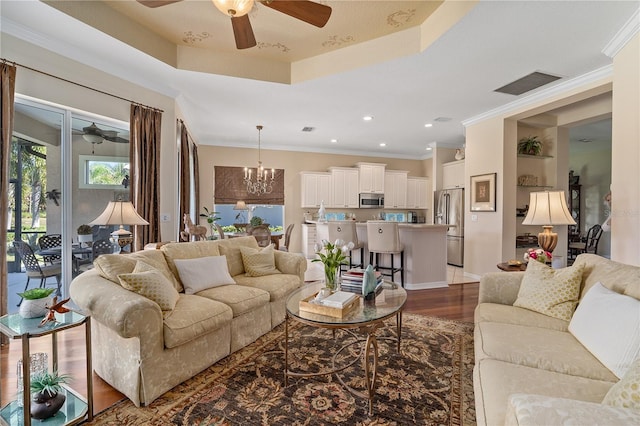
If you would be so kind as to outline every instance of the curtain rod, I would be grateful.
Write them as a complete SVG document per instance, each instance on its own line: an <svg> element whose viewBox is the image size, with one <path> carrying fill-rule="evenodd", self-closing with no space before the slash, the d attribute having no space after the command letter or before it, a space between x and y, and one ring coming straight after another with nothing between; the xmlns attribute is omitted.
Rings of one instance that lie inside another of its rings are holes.
<svg viewBox="0 0 640 426"><path fill-rule="evenodd" d="M119 96L75 82L52 74L32 68L28 66L24 65L2 58L0 59L4 63L8 63L14 66L18 66L59 80L87 89L106 95L110 96L117 99L129 102L133 104L142 106L163 113L164 111L160 109L150 106Z"/></svg>

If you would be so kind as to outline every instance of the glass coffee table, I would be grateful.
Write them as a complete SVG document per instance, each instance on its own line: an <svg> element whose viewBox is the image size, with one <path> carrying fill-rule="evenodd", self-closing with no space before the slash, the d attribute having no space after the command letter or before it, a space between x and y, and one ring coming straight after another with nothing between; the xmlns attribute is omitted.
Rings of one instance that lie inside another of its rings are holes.
<svg viewBox="0 0 640 426"><path fill-rule="evenodd" d="M376 330L383 326L384 320L396 316L396 335L393 339L397 345L397 351L400 352L402 319L402 309L406 301L407 293L401 286L390 282L385 282L375 300L366 301L360 296L358 305L348 311L342 319L324 315L300 310L300 301L316 294L324 285L323 283L313 284L302 287L293 292L289 297L286 304L285 333L285 359L284 380L287 387L289 377L310 377L333 374L347 390L357 397L368 399L369 403L369 415L372 415L377 372L378 356L378 342L376 336ZM326 371L307 373L296 372L289 369L288 355L289 335L289 319L314 327L335 330L345 330L357 339L346 344L334 355L332 368ZM363 363L366 388L364 392L353 388L345 383L339 373L352 365L362 358ZM336 367L335 360L342 350L356 343L362 343L362 348L353 361L344 366Z"/></svg>

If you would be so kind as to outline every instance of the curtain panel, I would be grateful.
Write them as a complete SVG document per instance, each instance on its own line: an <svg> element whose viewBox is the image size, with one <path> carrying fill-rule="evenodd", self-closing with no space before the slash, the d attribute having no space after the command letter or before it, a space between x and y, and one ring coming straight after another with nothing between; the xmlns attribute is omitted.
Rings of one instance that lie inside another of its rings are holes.
<svg viewBox="0 0 640 426"><path fill-rule="evenodd" d="M185 214L191 214L193 220L193 212L190 212L191 190L191 169L189 147L189 136L187 128L182 120L178 120L180 128L180 144L179 167L178 175L179 177L179 220L182 221ZM198 212L196 210L196 218L195 222L197 223Z"/></svg>
<svg viewBox="0 0 640 426"><path fill-rule="evenodd" d="M3 234L0 246L0 316L8 314L8 297L7 293L8 289L6 253L7 247L6 243L8 216L8 196L11 143L13 129L14 107L16 67L4 62L0 64L0 127L1 148L0 151L0 223L2 223L2 230ZM8 338L2 334L0 337L0 344L4 345L8 342Z"/></svg>
<svg viewBox="0 0 640 426"><path fill-rule="evenodd" d="M140 105L131 104L130 130L131 191L132 202L138 213L150 223L146 226L133 226L134 240L131 251L140 250L147 243L161 241L159 216L160 202L160 190L159 186L160 166L161 122L162 111Z"/></svg>
<svg viewBox="0 0 640 426"><path fill-rule="evenodd" d="M193 165L192 163L193 171L193 186L195 197L194 204L197 215L196 218L200 217L199 216L200 208L199 196L200 198L200 179L199 170L198 147L196 143L192 143L192 157Z"/></svg>
<svg viewBox="0 0 640 426"><path fill-rule="evenodd" d="M217 204L233 204L241 200L248 204L280 205L284 205L284 169L275 169L274 178L273 191L268 194L257 195L248 193L244 181L244 167L235 167L215 166L214 171L214 180L215 184L214 191L214 202ZM269 168L269 178L271 173Z"/></svg>

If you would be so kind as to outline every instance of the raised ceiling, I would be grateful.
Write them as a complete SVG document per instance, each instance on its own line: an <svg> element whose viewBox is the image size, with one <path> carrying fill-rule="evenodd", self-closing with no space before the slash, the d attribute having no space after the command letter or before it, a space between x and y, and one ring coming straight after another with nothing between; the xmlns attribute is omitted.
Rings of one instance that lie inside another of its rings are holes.
<svg viewBox="0 0 640 426"><path fill-rule="evenodd" d="M182 2L152 10L132 1L91 1L47 2L2 0L2 31L126 80L176 98L191 133L200 144L256 147L255 125L263 124L262 148L413 158L426 157L425 148L434 143L455 146L464 144L463 121L612 64L612 60L602 51L638 8L638 1L483 1L479 2L451 1L326 1L334 10L326 28L319 29L259 5L249 14L259 46L241 51L235 50L230 22L207 0ZM535 71L561 76L560 80L519 96L500 94L493 90ZM374 121L364 123L361 117L372 114ZM303 127L314 127L313 132L302 132ZM289 50L285 52L276 45L286 45ZM443 116L450 121L436 121Z"/></svg>

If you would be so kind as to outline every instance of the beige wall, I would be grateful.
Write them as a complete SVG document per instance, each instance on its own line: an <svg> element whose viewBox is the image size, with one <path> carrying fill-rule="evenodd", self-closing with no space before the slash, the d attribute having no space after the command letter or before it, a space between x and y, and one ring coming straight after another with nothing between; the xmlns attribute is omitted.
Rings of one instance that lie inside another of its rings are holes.
<svg viewBox="0 0 640 426"><path fill-rule="evenodd" d="M613 111L612 134L612 207L611 256L615 260L640 266L640 166L640 131L639 127L640 107L640 35L636 35L614 58Z"/></svg>
<svg viewBox="0 0 640 426"><path fill-rule="evenodd" d="M294 223L298 225L293 229L291 251L301 251L301 235L300 230L304 212L314 210L301 208L300 171L326 171L329 166L353 167L358 162L386 163L386 169L408 171L410 177L429 176L425 171L425 167L430 167L430 160L406 160L400 159L317 153L278 151L261 149L261 156L264 166L270 168L285 169L285 224ZM218 165L243 167L247 166L254 166L257 161L257 149L236 148L200 145L198 150L200 169L200 205L209 207L213 206L214 172L214 166ZM354 209L350 210L341 209L339 211L354 212L359 220L369 219L373 210Z"/></svg>

